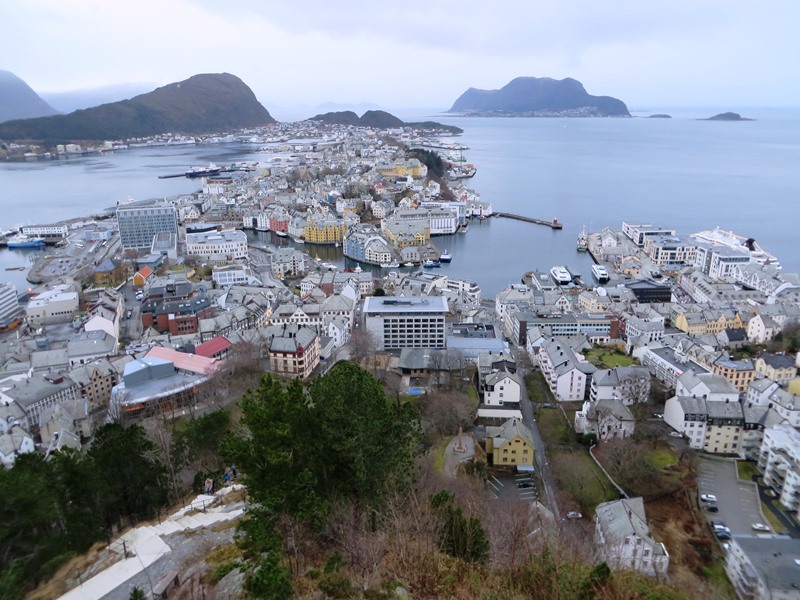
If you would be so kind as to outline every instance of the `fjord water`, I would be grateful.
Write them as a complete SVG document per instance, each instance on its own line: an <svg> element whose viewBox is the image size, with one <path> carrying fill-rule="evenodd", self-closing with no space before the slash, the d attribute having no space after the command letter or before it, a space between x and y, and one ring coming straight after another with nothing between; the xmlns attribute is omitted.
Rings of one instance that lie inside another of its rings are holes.
<svg viewBox="0 0 800 600"><path fill-rule="evenodd" d="M595 232L608 225L619 230L622 220L646 220L662 226L673 226L683 235L718 226L758 240L764 248L778 256L787 271L800 271L795 229L800 218L800 110L742 110L742 114L757 121L723 122L696 120L722 111L704 110L673 113L674 119L539 119L438 117L434 119L463 128L464 135L450 139L469 146L463 157L476 165L478 173L465 183L491 202L495 211L505 211L549 220L555 217L565 225L562 231L507 219L472 220L468 233L434 238L436 245L453 253L453 262L442 267L441 273L477 280L487 297L519 279L524 272L564 264L588 281L591 257L575 252L576 237L583 227ZM190 166L267 158L250 145L223 144L192 147L157 147L55 161L0 163L3 203L1 226L44 223L96 213L130 197L137 199L171 196L196 190L200 182L183 178L158 180L158 175L184 172ZM306 252L343 267L341 249L305 246ZM29 254L0 251L0 268L19 265ZM291 243L285 239L260 235L266 241ZM0 272L0 278L16 279L15 272Z"/></svg>

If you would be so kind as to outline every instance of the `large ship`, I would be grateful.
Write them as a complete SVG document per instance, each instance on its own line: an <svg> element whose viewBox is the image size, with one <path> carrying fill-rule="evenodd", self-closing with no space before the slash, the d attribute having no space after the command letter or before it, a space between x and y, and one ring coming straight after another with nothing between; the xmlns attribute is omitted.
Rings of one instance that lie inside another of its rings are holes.
<svg viewBox="0 0 800 600"><path fill-rule="evenodd" d="M750 261L763 265L768 265L778 269L782 268L777 258L763 249L753 238L748 238L716 227L714 230L706 230L692 234L691 237L703 242L716 246L722 246L730 248L744 249L745 252L749 253Z"/></svg>
<svg viewBox="0 0 800 600"><path fill-rule="evenodd" d="M577 251L584 252L588 251L589 247L589 240L588 235L584 226L584 228L579 235L577 239Z"/></svg>
<svg viewBox="0 0 800 600"><path fill-rule="evenodd" d="M23 234L19 234L7 239L7 248L38 248L45 245L45 241L44 238L28 236Z"/></svg>
<svg viewBox="0 0 800 600"><path fill-rule="evenodd" d="M208 167L192 167L185 172L185 176L191 178L212 176L213 175L217 175L221 173L222 168L217 166L213 163L209 163Z"/></svg>
<svg viewBox="0 0 800 600"><path fill-rule="evenodd" d="M452 256L446 248L445 250L440 256L439 261L442 263L448 263L452 261Z"/></svg>
<svg viewBox="0 0 800 600"><path fill-rule="evenodd" d="M555 266L550 269L550 274L558 285L566 285L572 282L572 277L569 271L565 267L561 266Z"/></svg>
<svg viewBox="0 0 800 600"><path fill-rule="evenodd" d="M592 275L598 282L602 284L607 283L611 280L608 272L605 266L598 264L594 264L591 268Z"/></svg>

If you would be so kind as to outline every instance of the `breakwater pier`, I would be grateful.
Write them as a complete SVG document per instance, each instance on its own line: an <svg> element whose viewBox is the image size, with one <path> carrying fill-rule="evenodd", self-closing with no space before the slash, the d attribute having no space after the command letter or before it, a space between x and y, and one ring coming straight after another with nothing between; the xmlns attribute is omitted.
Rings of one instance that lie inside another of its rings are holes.
<svg viewBox="0 0 800 600"><path fill-rule="evenodd" d="M502 217L537 224L547 226L554 230L560 230L563 228L563 224L559 222L557 218L555 218L551 221L505 212L495 212L493 216L498 217Z"/></svg>

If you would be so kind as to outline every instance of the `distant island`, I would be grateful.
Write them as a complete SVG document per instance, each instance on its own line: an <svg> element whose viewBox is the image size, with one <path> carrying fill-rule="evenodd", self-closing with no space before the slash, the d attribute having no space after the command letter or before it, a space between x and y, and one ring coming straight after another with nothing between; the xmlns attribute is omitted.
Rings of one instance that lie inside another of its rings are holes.
<svg viewBox="0 0 800 600"><path fill-rule="evenodd" d="M659 113L655 114L653 114L648 116L647 118L651 118L658 119L656 118L665 119L672 119L671 115Z"/></svg>
<svg viewBox="0 0 800 600"><path fill-rule="evenodd" d="M267 110L259 103L251 89L239 78L228 73L196 75L184 81L167 85L128 100L106 104L64 115L8 121L0 124L0 140L41 140L47 145L73 141L96 140L108 140L150 136L170 132L194 134L265 125L275 122Z"/></svg>
<svg viewBox="0 0 800 600"><path fill-rule="evenodd" d="M409 127L416 129L442 130L452 134L464 133L461 128L432 121L416 122L405 122L390 113L380 110L366 111L360 118L354 111L335 111L317 115L308 120L334 125L356 126L386 129Z"/></svg>
<svg viewBox="0 0 800 600"><path fill-rule="evenodd" d="M705 119L701 119L699 120L722 121L752 121L756 119L744 118L740 114L733 112L724 112Z"/></svg>
<svg viewBox="0 0 800 600"><path fill-rule="evenodd" d="M448 112L474 116L574 117L631 117L625 102L609 96L595 96L588 94L580 82L571 78L557 80L550 78L520 77L514 79L499 90L486 90L470 88L459 97Z"/></svg>

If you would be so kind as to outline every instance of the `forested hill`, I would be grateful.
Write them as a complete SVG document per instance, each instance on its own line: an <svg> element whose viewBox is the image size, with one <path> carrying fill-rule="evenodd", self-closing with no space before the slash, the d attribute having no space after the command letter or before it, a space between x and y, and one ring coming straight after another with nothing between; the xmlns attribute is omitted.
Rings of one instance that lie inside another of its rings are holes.
<svg viewBox="0 0 800 600"><path fill-rule="evenodd" d="M418 122L404 122L399 118L385 111L379 110L371 110L366 112L360 117L354 111L342 111L330 112L314 116L309 120L332 125L357 126L384 129L407 127L414 129L425 129L446 131L453 134L463 133L462 129L451 125L447 125L432 121Z"/></svg>
<svg viewBox="0 0 800 600"><path fill-rule="evenodd" d="M548 78L518 77L499 90L485 90L470 88L457 99L449 112L473 114L493 114L504 113L530 116L558 114L563 112L563 116L630 116L625 103L615 98L607 96L595 96L588 94L580 82L570 78L559 80Z"/></svg>
<svg viewBox="0 0 800 600"><path fill-rule="evenodd" d="M15 120L0 124L0 140L32 140L65 141L119 139L147 136L170 132L194 134L265 125L276 122L258 101L250 88L239 78L229 73L196 75L184 81L170 84L128 100L106 104L68 114L33 119Z"/></svg>

